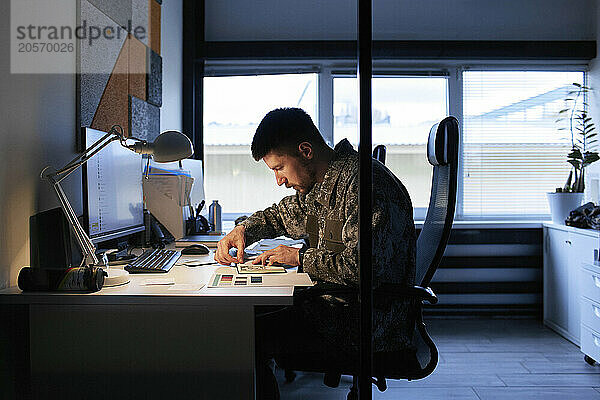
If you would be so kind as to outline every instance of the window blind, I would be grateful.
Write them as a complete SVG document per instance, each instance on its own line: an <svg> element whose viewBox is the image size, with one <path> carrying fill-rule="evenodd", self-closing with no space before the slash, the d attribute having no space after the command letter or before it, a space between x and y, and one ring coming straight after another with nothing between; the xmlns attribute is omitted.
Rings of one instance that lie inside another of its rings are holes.
<svg viewBox="0 0 600 400"><path fill-rule="evenodd" d="M549 215L546 193L564 185L570 169L565 157L572 146L569 130L558 130L559 126L556 121L560 109L566 108L564 100L570 90L573 82L584 83L584 72L578 71L464 71L463 80L462 212L463 217L537 217Z"/></svg>

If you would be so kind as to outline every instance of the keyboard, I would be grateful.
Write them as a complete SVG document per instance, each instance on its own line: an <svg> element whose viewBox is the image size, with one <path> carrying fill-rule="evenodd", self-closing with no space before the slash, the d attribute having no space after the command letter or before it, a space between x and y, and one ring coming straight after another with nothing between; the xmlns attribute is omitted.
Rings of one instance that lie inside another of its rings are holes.
<svg viewBox="0 0 600 400"><path fill-rule="evenodd" d="M164 273L168 272L180 257L181 253L180 251L161 249L147 249L139 256L125 267L124 269L131 273Z"/></svg>

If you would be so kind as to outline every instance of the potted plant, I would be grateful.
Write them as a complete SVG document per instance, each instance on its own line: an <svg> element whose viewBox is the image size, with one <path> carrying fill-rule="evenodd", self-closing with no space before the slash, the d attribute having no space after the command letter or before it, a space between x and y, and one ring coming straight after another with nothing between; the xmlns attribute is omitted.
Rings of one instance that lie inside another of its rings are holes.
<svg viewBox="0 0 600 400"><path fill-rule="evenodd" d="M586 98L591 89L579 83L573 83L573 89L567 93L565 100L566 108L559 111L559 118L555 121L562 125L559 130L569 130L571 138L572 149L567 156L567 161L572 167L564 187L556 189L555 193L548 193L548 198L552 215L553 222L563 224L570 212L581 205L585 186L585 168L600 158L595 150L597 141L594 123L586 110L587 106ZM563 125L568 121L568 127Z"/></svg>

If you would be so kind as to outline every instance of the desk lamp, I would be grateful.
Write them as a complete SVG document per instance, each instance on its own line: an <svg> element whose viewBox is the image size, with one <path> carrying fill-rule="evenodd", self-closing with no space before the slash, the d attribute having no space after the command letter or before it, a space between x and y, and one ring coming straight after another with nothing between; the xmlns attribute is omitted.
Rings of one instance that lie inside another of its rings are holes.
<svg viewBox="0 0 600 400"><path fill-rule="evenodd" d="M129 279L127 271L121 269L109 268L106 256L101 264L95 254L96 248L90 238L81 225L61 186L60 182L84 164L91 158L109 144L118 139L122 146L136 153L150 156L157 162L161 163L177 161L190 157L193 153L193 147L189 138L180 132L174 131L164 131L152 142L133 137L125 137L122 127L115 124L108 133L59 170L55 170L50 167L44 168L41 173L41 178L49 182L52 186L59 200L61 207L65 214L70 227L83 253L82 266L90 265L102 267L107 273L104 286L114 286L127 283ZM127 140L133 140L134 144L127 144Z"/></svg>

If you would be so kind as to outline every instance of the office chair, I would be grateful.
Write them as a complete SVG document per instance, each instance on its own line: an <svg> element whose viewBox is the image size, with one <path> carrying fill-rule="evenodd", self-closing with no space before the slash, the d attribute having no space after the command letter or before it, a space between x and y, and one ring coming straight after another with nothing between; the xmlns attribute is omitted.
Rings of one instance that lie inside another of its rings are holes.
<svg viewBox="0 0 600 400"><path fill-rule="evenodd" d="M373 357L373 382L381 392L387 390L386 379L405 379L409 380L422 379L433 372L438 363L438 351L427 331L422 315L423 303L436 304L438 300L429 285L434 274L441 261L452 227L456 202L458 163L458 148L459 136L457 119L451 115L432 127L429 134L427 149L427 159L433 166L433 173L430 200L425 221L417 240L416 250L416 282L420 282L419 286L407 287L395 284L382 285L373 291L374 302L381 300L410 297L415 299L415 324L421 340L428 349L429 358L423 366L414 350L391 352L374 352ZM359 371L358 354L342 354L304 353L302 354L284 354L276 357L276 364L285 370L286 381L290 382L294 380L296 370L324 373L324 384L331 387L338 387L342 375L353 375L353 384L347 397L350 400L358 399L357 378ZM338 289L327 287L320 289L318 285L302 292L302 296L319 296L325 294L337 295L357 290L348 288ZM373 156L380 161L385 161L385 146L381 145L375 148Z"/></svg>
<svg viewBox="0 0 600 400"><path fill-rule="evenodd" d="M385 145L379 145L374 148L373 153L373 158L379 161L383 164L385 164L386 156L386 149Z"/></svg>

